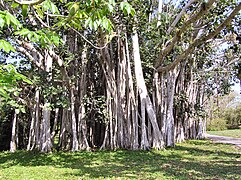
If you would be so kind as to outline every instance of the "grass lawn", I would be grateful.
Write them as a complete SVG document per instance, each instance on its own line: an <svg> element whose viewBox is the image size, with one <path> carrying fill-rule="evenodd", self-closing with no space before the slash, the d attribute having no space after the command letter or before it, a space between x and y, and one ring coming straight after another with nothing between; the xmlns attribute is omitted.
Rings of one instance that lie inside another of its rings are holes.
<svg viewBox="0 0 241 180"><path fill-rule="evenodd" d="M68 152L58 152L50 154L40 154L35 152L19 151L15 153L4 152L0 153L0 179L15 179L28 180L32 179L37 180L47 180L64 179L68 180L93 179L161 179L176 179L180 180L195 179L241 179L241 149L238 149L233 146L222 144L212 144L211 141L197 141L193 140L185 143L179 144L174 148L161 151L127 151L123 150L111 152L112 151L88 152L78 152L74 153Z"/></svg>
<svg viewBox="0 0 241 180"><path fill-rule="evenodd" d="M209 131L206 133L213 135L226 136L230 137L241 138L241 129L233 129L231 130L216 131Z"/></svg>

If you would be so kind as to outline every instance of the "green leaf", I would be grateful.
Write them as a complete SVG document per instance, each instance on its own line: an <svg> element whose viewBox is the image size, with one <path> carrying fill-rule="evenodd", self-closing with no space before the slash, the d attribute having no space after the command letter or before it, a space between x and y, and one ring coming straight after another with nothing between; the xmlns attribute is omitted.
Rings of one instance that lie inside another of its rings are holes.
<svg viewBox="0 0 241 180"><path fill-rule="evenodd" d="M27 17L28 13L28 5L22 5L22 13L23 17Z"/></svg>
<svg viewBox="0 0 241 180"><path fill-rule="evenodd" d="M20 112L25 113L26 113L26 111L24 107L22 106L19 107Z"/></svg>
<svg viewBox="0 0 241 180"><path fill-rule="evenodd" d="M44 12L48 11L51 7L50 2L49 4L49 0L47 0L43 2L42 5L42 9Z"/></svg>
<svg viewBox="0 0 241 180"><path fill-rule="evenodd" d="M19 73L17 73L17 75L19 78L19 80L21 80L29 84L33 84L32 81L31 81L25 76Z"/></svg>
<svg viewBox="0 0 241 180"><path fill-rule="evenodd" d="M123 10L125 5L125 2L121 2L120 5L120 9Z"/></svg>
<svg viewBox="0 0 241 180"><path fill-rule="evenodd" d="M113 12L114 7L110 4L108 4L108 8L109 12Z"/></svg>
<svg viewBox="0 0 241 180"><path fill-rule="evenodd" d="M5 17L7 22L7 25L10 25L10 23L13 25L17 26L21 24L20 23L13 15L8 12L7 12Z"/></svg>
<svg viewBox="0 0 241 180"><path fill-rule="evenodd" d="M80 19L83 18L87 18L88 16L86 12L82 10L81 10L79 11L78 12L78 16Z"/></svg>
<svg viewBox="0 0 241 180"><path fill-rule="evenodd" d="M133 17L135 14L135 9L133 8L131 8L131 11L130 13Z"/></svg>
<svg viewBox="0 0 241 180"><path fill-rule="evenodd" d="M16 30L15 35L19 35L24 36L30 33L30 31L28 29L24 28L19 31L17 31Z"/></svg>
<svg viewBox="0 0 241 180"><path fill-rule="evenodd" d="M13 2L11 6L12 8L16 8L20 6L18 5L20 4Z"/></svg>
<svg viewBox="0 0 241 180"><path fill-rule="evenodd" d="M48 0L44 1L41 5L42 5L41 8L42 6L42 11L45 12L49 10L51 13L56 14L60 14L60 13L57 7L52 1Z"/></svg>
<svg viewBox="0 0 241 180"><path fill-rule="evenodd" d="M105 18L102 19L102 23L101 24L103 28L104 29L109 32L112 30L112 25L110 20L105 17Z"/></svg>
<svg viewBox="0 0 241 180"><path fill-rule="evenodd" d="M4 40L0 40L0 49L2 49L6 52L9 53L10 51L15 52L15 50L12 45L8 42Z"/></svg>
<svg viewBox="0 0 241 180"><path fill-rule="evenodd" d="M36 11L38 15L42 20L44 16L43 11L39 8L37 8Z"/></svg>
<svg viewBox="0 0 241 180"><path fill-rule="evenodd" d="M93 20L89 17L85 22L85 28L87 28L91 22Z"/></svg>
<svg viewBox="0 0 241 180"><path fill-rule="evenodd" d="M92 26L94 30L97 30L98 26L97 21L92 21Z"/></svg>
<svg viewBox="0 0 241 180"><path fill-rule="evenodd" d="M33 35L32 31L31 33L27 34L28 39L31 40L33 36Z"/></svg>
<svg viewBox="0 0 241 180"><path fill-rule="evenodd" d="M102 26L104 29L108 29L109 25L109 22L107 18L103 18L102 21Z"/></svg>
<svg viewBox="0 0 241 180"><path fill-rule="evenodd" d="M13 94L15 95L13 96L17 96L15 97L19 96L19 92L17 91L16 90Z"/></svg>
<svg viewBox="0 0 241 180"><path fill-rule="evenodd" d="M115 0L109 0L109 4L113 4L111 5L115 6Z"/></svg>
<svg viewBox="0 0 241 180"><path fill-rule="evenodd" d="M34 32L33 33L32 41L37 42L40 40L41 36Z"/></svg>
<svg viewBox="0 0 241 180"><path fill-rule="evenodd" d="M55 45L55 46L59 46L60 42L60 38L57 36L52 36L52 40Z"/></svg>
<svg viewBox="0 0 241 180"><path fill-rule="evenodd" d="M4 19L0 16L0 27L3 28L5 24L5 23Z"/></svg>
<svg viewBox="0 0 241 180"><path fill-rule="evenodd" d="M121 2L120 4L120 8L124 13L125 14L129 14L127 15L131 14L133 16L135 13L134 7L133 9L132 6L127 2Z"/></svg>
<svg viewBox="0 0 241 180"><path fill-rule="evenodd" d="M125 9L127 12L127 14L130 14L131 10L132 7L128 4L125 5Z"/></svg>
<svg viewBox="0 0 241 180"><path fill-rule="evenodd" d="M0 86L0 96L1 96L7 99L10 98L7 92ZM0 85L1 85L1 84L0 83Z"/></svg>
<svg viewBox="0 0 241 180"><path fill-rule="evenodd" d="M57 7L54 3L50 1L50 8L51 6L50 11L54 14L60 14L60 13Z"/></svg>
<svg viewBox="0 0 241 180"><path fill-rule="evenodd" d="M11 21L11 17L9 15L7 16L6 14L5 19L5 21L8 26L9 26Z"/></svg>
<svg viewBox="0 0 241 180"><path fill-rule="evenodd" d="M76 3L72 3L74 4L70 7L69 12L69 16L71 17L75 15L79 9L79 5Z"/></svg>

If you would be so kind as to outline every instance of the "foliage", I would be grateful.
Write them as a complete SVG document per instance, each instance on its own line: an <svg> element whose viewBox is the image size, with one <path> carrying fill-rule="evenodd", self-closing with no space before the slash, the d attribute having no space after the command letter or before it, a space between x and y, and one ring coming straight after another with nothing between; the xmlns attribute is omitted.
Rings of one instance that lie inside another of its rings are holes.
<svg viewBox="0 0 241 180"><path fill-rule="evenodd" d="M9 105L13 107L17 107L20 108L21 111L24 111L24 109L18 105L18 103L14 100L19 100L18 96L19 96L21 89L19 85L20 82L22 82L26 84L32 84L32 82L25 76L17 72L16 68L12 65L8 64L10 65L4 65L0 66L0 101L4 102Z"/></svg>
<svg viewBox="0 0 241 180"><path fill-rule="evenodd" d="M106 104L106 100L104 96L95 97L91 98L86 96L84 99L84 104L86 107L86 114L90 117L87 119L95 119L95 122L103 122L105 123L108 119L107 120Z"/></svg>
<svg viewBox="0 0 241 180"><path fill-rule="evenodd" d="M209 119L207 122L207 130L210 131L215 131L226 130L227 128L227 123L225 118L216 118L212 119Z"/></svg>
<svg viewBox="0 0 241 180"><path fill-rule="evenodd" d="M27 77L22 74L18 72L15 66L10 64L6 65L4 65L0 64L0 100L1 104L0 107L4 106L5 105L9 105L17 109L17 113L21 112L25 112L25 110L23 106L18 102L20 98L19 99L19 95L22 89L20 86L20 83L27 84L32 84L32 83ZM0 9L0 24L1 32L0 30L1 38L6 34L3 34L7 31L17 31L22 28L22 25L16 16L15 16L8 11L1 11ZM16 52L14 46L13 48L13 44L5 40L10 40L9 36L4 39L0 39L0 48L4 53Z"/></svg>
<svg viewBox="0 0 241 180"><path fill-rule="evenodd" d="M40 154L35 152L23 151L18 151L14 153L4 152L0 153L0 175L2 179L48 179L50 174L52 179L138 179L221 179L240 179L241 177L240 170L241 166L239 162L241 159L241 151L230 145L218 144L214 144L209 141L197 141L193 140L185 143L179 144L173 149L169 149L165 151L117 151L111 152L107 151L93 152L79 152L75 153L65 152L57 152L50 154Z"/></svg>
<svg viewBox="0 0 241 180"><path fill-rule="evenodd" d="M241 124L241 104L238 105L236 104L240 102L232 102L240 95L234 94L236 93L232 93L230 94L225 96L219 97L216 100L214 97L214 101L211 101L209 102L211 107L209 111L210 111L209 116L207 120L207 129L210 130L216 130L216 131L220 130L238 128Z"/></svg>
<svg viewBox="0 0 241 180"><path fill-rule="evenodd" d="M212 98L208 103L207 107L209 107L210 108L205 110L208 112L207 125L207 130L223 130L231 127L230 125L235 122L237 122L237 115L238 115L240 110L228 107L233 100L238 96L236 93L230 93L230 94L223 96L217 96ZM237 127L237 123L235 123L236 125Z"/></svg>
<svg viewBox="0 0 241 180"><path fill-rule="evenodd" d="M226 119L228 129L229 128L238 128L241 124L241 105L240 105L235 108L229 108L225 109L224 116L225 120Z"/></svg>

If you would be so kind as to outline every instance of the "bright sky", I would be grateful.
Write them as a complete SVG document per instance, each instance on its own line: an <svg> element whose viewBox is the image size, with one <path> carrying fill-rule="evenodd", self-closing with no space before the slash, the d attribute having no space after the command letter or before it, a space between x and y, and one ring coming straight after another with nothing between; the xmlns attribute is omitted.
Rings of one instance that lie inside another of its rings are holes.
<svg viewBox="0 0 241 180"><path fill-rule="evenodd" d="M235 83L233 87L232 85L232 90L237 93L240 93L240 83Z"/></svg>

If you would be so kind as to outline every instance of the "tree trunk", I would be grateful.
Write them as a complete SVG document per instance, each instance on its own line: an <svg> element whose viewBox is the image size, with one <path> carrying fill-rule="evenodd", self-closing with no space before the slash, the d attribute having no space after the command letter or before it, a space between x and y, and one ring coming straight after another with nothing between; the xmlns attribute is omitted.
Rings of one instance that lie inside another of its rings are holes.
<svg viewBox="0 0 241 180"><path fill-rule="evenodd" d="M136 98L134 91L133 83L133 79L131 71L130 55L129 52L127 35L125 32L125 48L126 52L127 68L127 80L128 88L127 99L128 109L129 109L127 113L128 113L128 122L130 121L129 119L132 119L132 130L130 125L128 125L129 130L131 133L130 135L131 147L133 150L137 150L139 148L138 135L138 114ZM130 115L131 113L131 117Z"/></svg>
<svg viewBox="0 0 241 180"><path fill-rule="evenodd" d="M175 143L174 132L174 117L173 113L174 99L175 85L176 75L176 71L175 69L172 71L168 72L167 78L167 92L168 90L167 97L167 111L166 128L166 145L169 147L174 147Z"/></svg>
<svg viewBox="0 0 241 180"><path fill-rule="evenodd" d="M86 77L87 69L86 71L87 61L87 49L86 44L85 42L81 57L81 71L80 84L79 102L80 102L78 116L78 129L79 141L79 145L81 150L89 150L89 144L87 138L87 126L85 114L86 112L84 104L84 100L86 93Z"/></svg>
<svg viewBox="0 0 241 180"><path fill-rule="evenodd" d="M147 92L147 88L146 87L144 78L143 73L140 56L139 48L138 35L136 31L135 29L132 37L133 45L133 52L134 58L135 72L138 89L140 97L141 104L144 106L148 114L149 119L151 122L153 130L153 148L159 149L163 148L162 136L159 128L157 123L155 111L154 111L152 103L149 96ZM149 144L145 144L145 148L149 148Z"/></svg>
<svg viewBox="0 0 241 180"><path fill-rule="evenodd" d="M51 152L52 147L50 127L50 113L48 100L47 102L46 100L43 108L43 116L41 126L42 126L41 139L41 148L40 146L41 152Z"/></svg>
<svg viewBox="0 0 241 180"><path fill-rule="evenodd" d="M174 123L175 127L175 137L176 141L174 141L179 143L184 141L185 139L184 130L185 112L188 107L187 106L186 98L185 85L185 73L186 73L185 69L186 63L181 63L180 65L180 69L177 80L176 81L176 85L175 92L177 96L177 98L179 98L181 99L177 99L177 101L175 107Z"/></svg>
<svg viewBox="0 0 241 180"><path fill-rule="evenodd" d="M39 139L39 128L40 130L39 123L39 112L40 114L39 105L39 95L40 93L38 88L36 88L35 95L34 107L31 110L31 123L29 132L29 136L27 148L28 152L29 150L33 150L35 147L38 151L39 149L40 142Z"/></svg>
<svg viewBox="0 0 241 180"><path fill-rule="evenodd" d="M167 114L167 101L168 103L167 96L168 98L167 94L167 90L168 92L167 87L166 74L162 73L161 72L160 79L161 82L160 87L160 117L161 131L163 139L166 145L166 136L167 138L166 131Z"/></svg>
<svg viewBox="0 0 241 180"><path fill-rule="evenodd" d="M59 143L58 147L59 146L58 148L65 149L67 142L67 133L68 135L67 128L68 124L67 117L67 110L65 109L63 109L62 114L61 121L61 125L59 137Z"/></svg>
<svg viewBox="0 0 241 180"><path fill-rule="evenodd" d="M77 132L77 128L75 112L75 97L74 95L75 87L73 84L71 87L70 94L71 98L70 96L71 102L71 116L72 132L72 149L73 153L74 151L78 151L79 143L78 145Z"/></svg>
<svg viewBox="0 0 241 180"><path fill-rule="evenodd" d="M36 115L35 114L36 109L35 106L36 106L35 104L33 110L30 111L32 111L31 114L31 123L29 132L29 136L27 148L28 151L31 150L31 146L35 145L33 143L35 134L34 130L35 130L34 128Z"/></svg>
<svg viewBox="0 0 241 180"><path fill-rule="evenodd" d="M198 117L198 126L197 130L198 128L197 137L195 138L200 139L204 139L205 137L205 120L203 120L204 117L202 116L200 117ZM196 97L198 98L200 107L202 107L204 102L204 83L202 79L200 82L198 94L200 94Z"/></svg>
<svg viewBox="0 0 241 180"><path fill-rule="evenodd" d="M112 150L118 148L118 113L119 115L118 110L122 107L118 107L117 87L116 83L115 72L115 68L110 56L110 54L107 48L105 48L101 50L101 54L103 61L101 64L102 64L102 69L104 73L106 81L106 85L107 91L106 89L107 97L107 102L109 98L109 101L107 105L108 107L109 105L108 112L110 118L109 120L110 126L110 141L111 148Z"/></svg>
<svg viewBox="0 0 241 180"><path fill-rule="evenodd" d="M41 152L51 152L52 146L51 138L50 121L50 113L51 115L50 108L50 102L48 98L47 97L44 101L43 112L43 116L41 126L41 138L40 143L41 141L40 148ZM49 51L47 50L45 50L45 70L47 73L47 83L50 83L52 78L52 66L53 60L49 54Z"/></svg>
<svg viewBox="0 0 241 180"><path fill-rule="evenodd" d="M36 117L35 122L35 140L34 138L35 142L32 144L36 144L36 149L39 150L40 150L40 91L37 87L35 95L35 101L36 105L35 114ZM33 147L34 149L34 146Z"/></svg>
<svg viewBox="0 0 241 180"><path fill-rule="evenodd" d="M125 77L126 71L126 58L124 53L123 43L121 39L122 38L118 38L118 66L117 73L118 71L117 80L117 102L118 124L118 140L120 148L127 148L124 146L128 143L126 142L127 138L125 137L129 134L124 134L124 132L127 132L126 127L127 129L126 122L125 110L126 100L125 96L126 94L126 75Z"/></svg>
<svg viewBox="0 0 241 180"><path fill-rule="evenodd" d="M17 148L17 132L18 134L17 129L17 110L15 110L14 113L12 124L12 130L11 137L10 148L10 152L15 152Z"/></svg>

